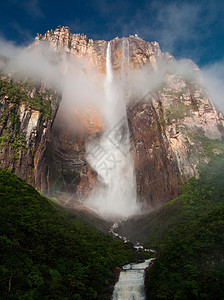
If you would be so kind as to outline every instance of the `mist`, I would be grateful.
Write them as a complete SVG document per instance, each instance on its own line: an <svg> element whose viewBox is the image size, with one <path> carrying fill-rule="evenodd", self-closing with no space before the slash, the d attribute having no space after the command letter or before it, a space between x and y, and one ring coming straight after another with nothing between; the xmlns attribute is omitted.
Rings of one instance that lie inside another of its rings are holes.
<svg viewBox="0 0 224 300"><path fill-rule="evenodd" d="M13 77L13 74L19 75L23 78L29 77L38 80L42 81L49 84L59 92L61 93L63 90L63 83L64 63L67 59L64 58L66 54L62 54L61 57L57 55L49 45L42 43L36 47L32 47L32 45L25 47L15 45L12 41L8 41L0 37L0 55L9 59L7 63L4 67L4 72L11 74ZM78 63L76 63L76 69L78 69Z"/></svg>
<svg viewBox="0 0 224 300"><path fill-rule="evenodd" d="M202 68L202 72L204 81L204 83L212 100L219 109L224 113L224 60L217 62L216 63L207 65Z"/></svg>
<svg viewBox="0 0 224 300"><path fill-rule="evenodd" d="M42 43L36 47L24 47L15 45L12 41L8 41L4 38L0 38L0 55L8 57L10 59L5 71L9 73L14 72L20 73L23 76L29 76L42 81L49 83L63 95L64 106L74 105L76 107L85 107L93 104L97 109L101 109L104 95L104 76L94 69L85 69L85 58L81 61L69 56L65 53L57 53L50 47L46 44ZM173 58L172 62L167 63L164 59L157 60L158 70L154 71L150 63L146 64L139 70L129 70L129 74L127 86L129 96L126 101L135 98L141 99L147 94L158 88L163 82L166 73L173 73L194 80L198 80L199 76L199 68L195 63L188 59L184 59L176 60ZM224 60L202 67L200 75L203 79L210 96L216 105L222 109L223 98L222 96L223 92L222 83L224 77L223 70ZM123 88L120 83L120 74L116 74L114 81L114 91L119 94Z"/></svg>

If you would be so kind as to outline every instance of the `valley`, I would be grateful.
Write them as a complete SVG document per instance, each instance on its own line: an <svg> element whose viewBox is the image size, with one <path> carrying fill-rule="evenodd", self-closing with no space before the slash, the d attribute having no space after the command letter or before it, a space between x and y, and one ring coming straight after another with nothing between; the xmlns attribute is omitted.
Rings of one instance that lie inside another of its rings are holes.
<svg viewBox="0 0 224 300"><path fill-rule="evenodd" d="M11 59L0 57L0 167L1 241L0 266L2 277L0 288L5 299L143 299L223 299L224 225L223 213L224 207L224 115L210 97L201 70L191 60L176 60L171 54L162 52L158 43L145 41L136 35L106 41L89 39L85 34L73 34L67 26L59 26L54 30L49 30L44 34L39 34L20 56Z"/></svg>

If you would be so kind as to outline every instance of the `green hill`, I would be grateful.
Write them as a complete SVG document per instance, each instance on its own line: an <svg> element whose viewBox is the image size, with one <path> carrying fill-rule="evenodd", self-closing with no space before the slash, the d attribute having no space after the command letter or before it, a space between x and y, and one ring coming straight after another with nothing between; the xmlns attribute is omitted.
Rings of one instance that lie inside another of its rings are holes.
<svg viewBox="0 0 224 300"><path fill-rule="evenodd" d="M183 186L183 194L170 202L154 214L153 226L145 240L149 246L151 244L158 246L160 250L158 257L155 262L148 275L147 282L147 289L149 292L150 299L224 299L224 155L216 157L206 166L202 169L200 179L192 179ZM158 232L159 238L156 235Z"/></svg>
<svg viewBox="0 0 224 300"><path fill-rule="evenodd" d="M167 241L149 273L147 280L147 288L149 292L149 299L198 299L219 300L224 299L224 208L214 211L194 222L185 226L176 227L168 241Z"/></svg>
<svg viewBox="0 0 224 300"><path fill-rule="evenodd" d="M34 188L12 174L0 169L0 222L1 226L0 247L0 293L4 299L18 299L106 299L102 295L112 276L112 269L133 260L133 252L121 242L99 232L76 216L62 209L37 192Z"/></svg>
<svg viewBox="0 0 224 300"><path fill-rule="evenodd" d="M213 158L208 165L201 166L200 171L200 178L198 179L192 178L182 186L182 194L178 197L170 201L166 204L152 211L148 214L131 218L125 222L121 223L119 230L119 234L125 236L133 242L139 242L144 243L145 247L159 248L160 249L164 240L169 234L170 230L176 225L186 221L187 223L198 219L198 218L224 206L224 155L220 155Z"/></svg>

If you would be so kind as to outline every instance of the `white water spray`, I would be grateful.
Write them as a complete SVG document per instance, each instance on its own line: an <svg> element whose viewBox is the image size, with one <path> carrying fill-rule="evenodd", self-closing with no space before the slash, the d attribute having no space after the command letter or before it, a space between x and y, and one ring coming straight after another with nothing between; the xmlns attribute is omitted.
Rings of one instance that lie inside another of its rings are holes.
<svg viewBox="0 0 224 300"><path fill-rule="evenodd" d="M137 264L136 263L130 264L123 266L122 270L120 274L119 279L114 288L112 299L113 300L145 300L144 280L145 270L148 266L154 259L149 259L145 261L145 262Z"/></svg>
<svg viewBox="0 0 224 300"><path fill-rule="evenodd" d="M87 159L91 166L97 171L99 183L85 202L85 205L99 213L106 218L114 218L118 219L122 217L126 217L138 213L139 207L136 201L136 186L133 161L130 152L130 141L128 125L126 113L125 97L123 87L121 94L116 88L115 84L111 59L111 45L109 41L107 48L106 59L105 97L104 106L105 126L105 130L100 139L87 146ZM124 53L121 58L125 59Z"/></svg>

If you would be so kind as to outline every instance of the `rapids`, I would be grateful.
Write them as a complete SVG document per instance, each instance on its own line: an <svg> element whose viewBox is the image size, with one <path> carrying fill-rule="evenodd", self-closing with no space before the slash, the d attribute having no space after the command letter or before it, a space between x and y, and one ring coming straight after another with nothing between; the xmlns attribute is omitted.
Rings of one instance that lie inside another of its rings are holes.
<svg viewBox="0 0 224 300"><path fill-rule="evenodd" d="M145 262L141 263L135 263L124 265L120 274L119 279L115 285L113 293L112 300L146 300L144 285L145 270L154 259L154 258L150 259L145 260Z"/></svg>

